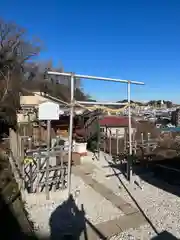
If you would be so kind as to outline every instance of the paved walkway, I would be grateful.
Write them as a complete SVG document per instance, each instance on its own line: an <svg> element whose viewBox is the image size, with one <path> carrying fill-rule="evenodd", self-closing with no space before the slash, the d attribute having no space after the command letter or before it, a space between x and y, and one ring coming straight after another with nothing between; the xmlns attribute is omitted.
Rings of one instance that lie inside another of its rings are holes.
<svg viewBox="0 0 180 240"><path fill-rule="evenodd" d="M97 192L119 209L124 213L124 216L120 217L120 218L101 223L96 225L95 227L91 226L91 224L87 224L87 235L89 240L104 239L108 239L113 236L118 234L121 232L126 230L130 228L136 228L138 227L146 222L144 217L137 209L132 206L119 196L118 196L111 190L91 177L91 175L96 167L95 165L89 163L84 165L74 167L73 170L73 174L74 174L82 178L85 183L90 186ZM86 239L86 235L85 237L83 233L81 239Z"/></svg>

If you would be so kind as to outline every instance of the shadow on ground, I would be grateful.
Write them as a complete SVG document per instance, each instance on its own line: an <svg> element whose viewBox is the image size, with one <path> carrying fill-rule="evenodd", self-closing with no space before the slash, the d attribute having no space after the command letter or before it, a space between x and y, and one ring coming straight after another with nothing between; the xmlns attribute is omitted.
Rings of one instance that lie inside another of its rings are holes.
<svg viewBox="0 0 180 240"><path fill-rule="evenodd" d="M127 169L126 163L122 163L116 164L118 163L113 163L107 160L105 156L105 159L108 165L103 167L109 167L113 170L113 174L109 175L106 175L106 177L116 176L120 183L126 191L137 207L138 209L144 217L155 233L157 235L154 237L150 239L153 240L174 240L178 239L170 233L166 231L161 232L159 233L157 229L147 216L139 205L136 200L132 195L131 193L121 179L120 175L122 174L123 175L126 177L127 177L127 173L126 169ZM133 169L134 173L135 173L141 177L141 178L149 183L154 185L165 190L168 188L164 189L166 185L165 182L154 179L151 174L149 178L149 169L145 168L146 169L139 167L134 167ZM167 186L169 186L168 190L172 193L176 193L171 188L173 187L168 185ZM118 174L115 170L117 169L121 171Z"/></svg>
<svg viewBox="0 0 180 240"><path fill-rule="evenodd" d="M85 212L83 206L84 205L81 205L81 209L78 208L72 195L70 195L70 197L59 206L55 209L50 218L49 225L50 225L51 233L51 239L53 240L66 239L72 239L79 240L77 239L91 240L88 236L87 229L87 227L92 229L96 235L98 239L107 239L85 216Z"/></svg>
<svg viewBox="0 0 180 240"><path fill-rule="evenodd" d="M37 237L33 231L24 233L24 232L15 215L10 207L6 203L1 194L0 196L0 233L1 239L12 240L16 239L18 240L22 240L26 239L31 240L62 240L67 239L80 240L78 239L87 240L91 240L87 233L87 227L93 231L97 237L97 239L101 239L103 240L107 239L85 216L85 212L82 204L80 209L77 207L72 195L70 197L54 210L49 220L50 229L51 233L50 237Z"/></svg>
<svg viewBox="0 0 180 240"><path fill-rule="evenodd" d="M78 209L72 195L70 197L59 206L55 209L50 218L49 222L51 233L51 239L55 240L62 239L79 239L83 231L86 235L86 230L85 213L83 208L83 206L81 210Z"/></svg>
<svg viewBox="0 0 180 240"><path fill-rule="evenodd" d="M179 161L175 160L165 160L163 161L157 162L153 162L144 167L141 165L134 165L133 168L133 173L138 176L144 181L156 187L172 194L176 195L180 198L180 159ZM126 163L118 163L120 162L113 163L107 160L108 166L104 166L106 167L110 167L114 169L120 170L120 173L116 173L116 177L117 176L124 175L127 179L127 167ZM162 168L161 166L163 165L169 168ZM177 169L177 171L171 170L170 171L171 167L173 169ZM115 175L115 174L114 174L106 176L109 177Z"/></svg>
<svg viewBox="0 0 180 240"><path fill-rule="evenodd" d="M166 231L163 231L163 232L152 238L150 239L153 240L178 240L178 238L177 238L170 233Z"/></svg>

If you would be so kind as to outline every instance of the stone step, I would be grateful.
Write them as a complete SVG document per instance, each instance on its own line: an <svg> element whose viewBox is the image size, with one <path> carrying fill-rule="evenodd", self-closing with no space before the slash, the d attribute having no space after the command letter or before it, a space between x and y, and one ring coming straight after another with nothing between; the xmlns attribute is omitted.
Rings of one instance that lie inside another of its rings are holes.
<svg viewBox="0 0 180 240"><path fill-rule="evenodd" d="M97 192L103 196L103 197L109 201L115 206L119 209L125 214L127 215L130 214L137 212L138 210L125 201L124 199L119 196L118 196L110 189L105 186L105 185L98 182L94 179L91 176L92 171L93 167L92 168L88 167L85 169L76 167L74 168L73 169L73 173L78 176L82 178L84 182L90 186Z"/></svg>
<svg viewBox="0 0 180 240"><path fill-rule="evenodd" d="M129 215L127 215L120 217L117 219L112 220L101 223L94 226L87 220L86 223L86 228L84 232L82 232L80 239L81 240L89 239L93 240L104 239L109 239L114 236L119 234L124 231L125 231L130 228L137 228L141 225L146 223L146 221L144 217L140 212Z"/></svg>

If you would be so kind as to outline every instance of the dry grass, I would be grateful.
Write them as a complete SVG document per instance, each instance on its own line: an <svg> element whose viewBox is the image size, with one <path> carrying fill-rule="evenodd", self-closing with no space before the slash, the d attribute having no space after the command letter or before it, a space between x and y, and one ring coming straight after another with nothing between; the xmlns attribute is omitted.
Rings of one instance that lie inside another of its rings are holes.
<svg viewBox="0 0 180 240"><path fill-rule="evenodd" d="M148 141L148 133L150 138L157 146L154 150L150 150L149 154L155 156L152 158L161 160L174 158L178 156L180 152L180 133L174 132L167 132L161 133L159 129L156 128L154 124L149 122L143 121L142 121L137 124L137 131L135 135L134 140L141 145L141 141L142 135L141 135L143 132L143 137L144 141ZM105 146L105 151L109 153L109 152L113 153L111 154L116 156L117 152L120 154L126 153L125 149L124 145L125 147L124 139L119 139L118 147L118 152L117 150L117 139L111 139L111 148L110 145L110 139L106 139L105 143L105 145L103 141L100 146L101 150L103 150ZM147 154L147 149L141 148L139 149L138 149L136 154L141 158L145 154Z"/></svg>

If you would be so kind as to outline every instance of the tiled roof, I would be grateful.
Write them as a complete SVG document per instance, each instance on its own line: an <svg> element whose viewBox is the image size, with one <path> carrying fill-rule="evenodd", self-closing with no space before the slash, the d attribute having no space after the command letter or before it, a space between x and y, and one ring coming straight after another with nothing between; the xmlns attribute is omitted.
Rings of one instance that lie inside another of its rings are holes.
<svg viewBox="0 0 180 240"><path fill-rule="evenodd" d="M120 117L116 116L107 116L103 117L103 118L99 120L100 126L116 127L127 127L129 125L128 121L128 117L123 117L125 116ZM136 123L132 118L131 123L132 121L132 127L134 127Z"/></svg>

